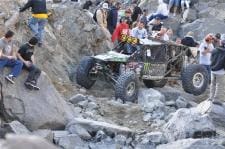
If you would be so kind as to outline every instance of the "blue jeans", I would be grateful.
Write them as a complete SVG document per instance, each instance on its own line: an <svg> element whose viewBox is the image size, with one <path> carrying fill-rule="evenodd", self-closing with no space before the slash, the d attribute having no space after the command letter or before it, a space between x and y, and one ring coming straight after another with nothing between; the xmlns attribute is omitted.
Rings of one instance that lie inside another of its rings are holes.
<svg viewBox="0 0 225 149"><path fill-rule="evenodd" d="M161 19L159 20L167 19L168 17L169 16L165 16L161 14L154 14L150 16L148 20L150 21L158 17L159 18Z"/></svg>
<svg viewBox="0 0 225 149"><path fill-rule="evenodd" d="M211 79L211 69L210 65L203 65L206 69L208 72L209 82Z"/></svg>
<svg viewBox="0 0 225 149"><path fill-rule="evenodd" d="M23 63L21 61L17 60L4 59L0 59L0 69L1 69L5 67L12 67L12 71L11 71L10 75L14 75L12 76L17 77L21 72L23 65Z"/></svg>
<svg viewBox="0 0 225 149"><path fill-rule="evenodd" d="M169 3L169 8L173 7L174 6L179 7L181 3L181 0L170 0Z"/></svg>
<svg viewBox="0 0 225 149"><path fill-rule="evenodd" d="M47 22L47 19L40 19L32 17L29 21L28 24L29 27L33 33L36 38L38 39L39 43L42 43L43 42L44 34L44 28Z"/></svg>

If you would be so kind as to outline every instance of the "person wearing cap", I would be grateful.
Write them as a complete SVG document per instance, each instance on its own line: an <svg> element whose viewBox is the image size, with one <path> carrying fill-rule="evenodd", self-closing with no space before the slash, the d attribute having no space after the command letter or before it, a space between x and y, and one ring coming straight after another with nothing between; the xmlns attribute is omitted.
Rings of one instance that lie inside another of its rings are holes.
<svg viewBox="0 0 225 149"><path fill-rule="evenodd" d="M96 15L96 19L98 24L103 28L107 29L107 10L109 9L108 4L109 3L103 3L102 7L101 8L97 10Z"/></svg>
<svg viewBox="0 0 225 149"><path fill-rule="evenodd" d="M211 79L210 92L210 96L208 100L212 101L215 104L223 104L220 102L225 102L225 37L223 37L221 41L221 42L220 46L215 48L212 52L211 59Z"/></svg>
<svg viewBox="0 0 225 149"><path fill-rule="evenodd" d="M157 17L161 19L161 20L166 19L168 18L169 12L168 7L167 9L167 4L163 2L165 1L161 0L158 0L159 5L157 9L156 13L152 14L149 18L148 20L151 21Z"/></svg>
<svg viewBox="0 0 225 149"><path fill-rule="evenodd" d="M20 8L20 12L24 12L26 10L31 7L32 9L32 18L29 20L28 25L33 33L33 34L38 40L38 46L41 47L43 43L44 35L44 28L47 23L47 20L48 16L47 11L46 0L28 0L28 2L23 6L25 7Z"/></svg>
<svg viewBox="0 0 225 149"><path fill-rule="evenodd" d="M24 84L28 89L33 89L37 90L41 89L37 86L37 81L41 73L41 70L35 65L34 54L34 48L37 43L38 43L38 39L36 37L32 37L29 41L21 46L18 51L17 56L23 63L24 64L24 68L29 71L29 73L27 78Z"/></svg>
<svg viewBox="0 0 225 149"><path fill-rule="evenodd" d="M149 24L152 25L152 29L153 33L155 31L160 31L163 25L163 23L162 23L160 18L158 17L156 17L153 23Z"/></svg>
<svg viewBox="0 0 225 149"><path fill-rule="evenodd" d="M214 39L213 44L215 48L220 46L221 38L221 34L220 33L216 33L216 34L213 39L213 41Z"/></svg>
<svg viewBox="0 0 225 149"><path fill-rule="evenodd" d="M213 36L212 34L208 34L204 39L204 41L200 44L199 49L200 55L199 59L199 63L205 67L207 69L209 78L210 80L211 72L210 66L211 62L211 54L214 48L213 43Z"/></svg>
<svg viewBox="0 0 225 149"><path fill-rule="evenodd" d="M139 39L142 39L147 38L148 34L147 35L147 31L144 27L144 22L140 21L140 23L139 21L137 27L133 28L131 32L131 36L135 37Z"/></svg>

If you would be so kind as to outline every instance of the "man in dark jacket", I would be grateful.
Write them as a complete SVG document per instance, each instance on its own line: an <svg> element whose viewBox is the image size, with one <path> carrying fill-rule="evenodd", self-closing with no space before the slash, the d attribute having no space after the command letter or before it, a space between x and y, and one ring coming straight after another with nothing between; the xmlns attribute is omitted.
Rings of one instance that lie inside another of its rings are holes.
<svg viewBox="0 0 225 149"><path fill-rule="evenodd" d="M37 38L36 37L32 37L29 41L29 42L22 45L19 50L17 54L17 57L23 62L24 66L24 68L28 70L29 72L29 74L26 81L24 83L27 88L32 89L39 90L39 87L37 85L37 80L39 77L41 73L41 70L35 65L34 54L34 47L38 42Z"/></svg>
<svg viewBox="0 0 225 149"><path fill-rule="evenodd" d="M133 13L131 17L132 18L132 22L134 22L139 21L140 17L143 13L140 7L139 8L136 1L132 2L134 3L134 8Z"/></svg>
<svg viewBox="0 0 225 149"><path fill-rule="evenodd" d="M118 11L121 7L121 3L119 2L117 2L115 6L112 6L108 13L107 22L107 27L110 33L112 34L114 31L116 27L118 18Z"/></svg>
<svg viewBox="0 0 225 149"><path fill-rule="evenodd" d="M47 22L48 15L47 13L46 0L28 0L24 7L20 8L20 12L22 12L26 10L31 7L32 9L32 17L29 21L28 25L32 31L34 35L38 40L38 46L41 47L43 42L44 32L44 28Z"/></svg>
<svg viewBox="0 0 225 149"><path fill-rule="evenodd" d="M220 103L221 101L224 102L225 100L225 37L221 42L221 46L213 50L211 57L211 81L210 92L210 96L209 100L213 101L214 104L222 104Z"/></svg>
<svg viewBox="0 0 225 149"><path fill-rule="evenodd" d="M197 47L199 44L195 41L193 35L194 37L194 33L192 32L188 32L186 36L181 40L181 44L182 44L189 47Z"/></svg>

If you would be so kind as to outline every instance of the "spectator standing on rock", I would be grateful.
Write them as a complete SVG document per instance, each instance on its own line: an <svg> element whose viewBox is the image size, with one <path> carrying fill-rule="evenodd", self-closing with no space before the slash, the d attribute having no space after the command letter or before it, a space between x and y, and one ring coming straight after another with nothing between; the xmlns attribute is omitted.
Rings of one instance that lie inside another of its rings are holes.
<svg viewBox="0 0 225 149"><path fill-rule="evenodd" d="M147 31L144 27L144 22L140 22L142 21L138 22L138 26L132 29L131 34L132 36L138 38L138 39L142 39L147 38L148 34L147 35Z"/></svg>
<svg viewBox="0 0 225 149"><path fill-rule="evenodd" d="M190 2L192 1L188 0L181 0L182 15L182 19L181 23L185 23L189 14L190 6Z"/></svg>
<svg viewBox="0 0 225 149"><path fill-rule="evenodd" d="M142 12L141 8L137 5L137 1L135 1L133 2L134 6L133 12L131 17L132 19L132 21L133 23L139 21L142 14Z"/></svg>
<svg viewBox="0 0 225 149"><path fill-rule="evenodd" d="M213 41L213 36L212 34L208 34L205 38L203 42L201 43L199 48L200 54L199 63L203 65L207 69L209 78L210 78L211 71L210 66L211 62L210 58L211 60L211 54L214 48L213 43L212 45Z"/></svg>
<svg viewBox="0 0 225 149"><path fill-rule="evenodd" d="M166 19L168 18L169 12L167 6L167 4L162 1L164 0L158 0L159 5L157 10L156 13L155 13L150 16L148 20L151 21L156 18L157 18L157 17L161 19L161 20Z"/></svg>
<svg viewBox="0 0 225 149"><path fill-rule="evenodd" d="M24 84L28 89L33 89L37 90L41 89L37 86L37 81L41 73L41 71L40 69L36 67L34 57L34 46L38 43L38 39L36 37L32 37L29 41L30 42L26 43L20 47L19 52L18 50L17 56L23 63L24 64L24 68L29 71L29 74Z"/></svg>
<svg viewBox="0 0 225 149"><path fill-rule="evenodd" d="M89 8L93 5L92 1L89 0L85 2L83 6L83 9L88 10L89 10Z"/></svg>
<svg viewBox="0 0 225 149"><path fill-rule="evenodd" d="M118 11L121 7L121 3L119 2L117 2L114 7L113 5L108 12L107 25L107 27L110 33L112 34L114 31L116 27L118 18Z"/></svg>
<svg viewBox="0 0 225 149"><path fill-rule="evenodd" d="M222 34L218 33L214 36L213 40L214 38L213 44L215 48L220 46L221 39L221 35Z"/></svg>
<svg viewBox="0 0 225 149"><path fill-rule="evenodd" d="M38 39L38 46L41 47L43 43L44 33L44 28L47 23L48 14L47 13L46 0L28 0L24 7L20 8L20 12L22 12L31 7L32 9L32 17L29 21L28 25L36 38Z"/></svg>
<svg viewBox="0 0 225 149"><path fill-rule="evenodd" d="M131 17L132 13L131 9L126 9L125 12L125 17L129 19L127 23L131 29L132 24L132 20Z"/></svg>
<svg viewBox="0 0 225 149"><path fill-rule="evenodd" d="M223 103L225 100L225 39L223 36L223 39L221 41L221 45L215 49L213 50L211 58L211 78L210 95L209 100L213 101L214 104L221 104L221 100Z"/></svg>
<svg viewBox="0 0 225 149"><path fill-rule="evenodd" d="M113 33L112 38L112 42L118 41L119 43L121 40L122 35L129 35L129 25L127 24L128 20L128 18L126 17L122 17L120 20L120 22L117 26L114 32Z"/></svg>
<svg viewBox="0 0 225 149"><path fill-rule="evenodd" d="M17 60L16 54L16 50L14 49L13 44L12 37L13 39L14 33L11 31L7 31L7 32L4 37L0 39L0 69L4 68L5 67L12 67L12 70L10 74L5 77L6 80L13 84L15 83L14 80L17 76L18 77L22 69L23 65L23 63L21 61Z"/></svg>
<svg viewBox="0 0 225 149"><path fill-rule="evenodd" d="M171 12L173 12L173 16L176 16L179 6L180 8L181 0L170 0L169 3L168 7L170 12L173 7L173 11Z"/></svg>
<svg viewBox="0 0 225 149"><path fill-rule="evenodd" d="M103 28L107 29L107 11L109 8L107 3L103 3L102 8L101 8L96 11L96 19L98 24Z"/></svg>

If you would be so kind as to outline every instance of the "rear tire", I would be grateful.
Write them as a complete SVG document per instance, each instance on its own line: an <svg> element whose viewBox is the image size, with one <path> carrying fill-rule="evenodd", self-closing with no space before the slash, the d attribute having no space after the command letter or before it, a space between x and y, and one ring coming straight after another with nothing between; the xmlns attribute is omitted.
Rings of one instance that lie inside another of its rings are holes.
<svg viewBox="0 0 225 149"><path fill-rule="evenodd" d="M166 85L167 81L168 80L165 79L156 81L152 80L143 80L144 85L148 88L152 88L157 87L162 88Z"/></svg>
<svg viewBox="0 0 225 149"><path fill-rule="evenodd" d="M138 92L138 85L135 73L133 72L127 72L122 74L118 77L117 82L115 86L115 94L116 98L119 98L125 102L126 101L134 102L137 98Z"/></svg>
<svg viewBox="0 0 225 149"><path fill-rule="evenodd" d="M92 68L94 67L95 63L94 59L90 57L87 57L87 56L83 58L82 59L78 65L76 73L76 78L77 84L78 84L87 89L90 89L94 84L96 80L92 80L90 77L90 74L89 74Z"/></svg>
<svg viewBox="0 0 225 149"><path fill-rule="evenodd" d="M183 89L188 93L192 94L197 96L200 95L206 91L209 81L208 73L204 66L197 64L192 64L194 65L190 65L183 69L181 76Z"/></svg>

